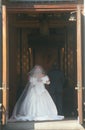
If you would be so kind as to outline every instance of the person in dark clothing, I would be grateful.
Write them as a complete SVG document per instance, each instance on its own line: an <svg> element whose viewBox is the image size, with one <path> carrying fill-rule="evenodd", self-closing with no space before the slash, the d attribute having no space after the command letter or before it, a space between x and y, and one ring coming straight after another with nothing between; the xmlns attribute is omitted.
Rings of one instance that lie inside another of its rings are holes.
<svg viewBox="0 0 85 130"><path fill-rule="evenodd" d="M61 115L63 114L62 109L62 100L63 92L64 78L64 74L60 69L59 71L58 67L56 63L54 64L53 64L52 68L48 73L48 75L50 79L50 83L49 88L48 90L54 101L58 110L58 114Z"/></svg>

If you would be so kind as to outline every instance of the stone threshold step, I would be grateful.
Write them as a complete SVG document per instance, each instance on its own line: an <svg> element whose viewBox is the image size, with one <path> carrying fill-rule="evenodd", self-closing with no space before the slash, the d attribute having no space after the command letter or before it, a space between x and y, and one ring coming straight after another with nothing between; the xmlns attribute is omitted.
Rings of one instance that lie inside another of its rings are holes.
<svg viewBox="0 0 85 130"><path fill-rule="evenodd" d="M45 121L39 122L41 121L37 122L15 122L7 123L5 126L4 125L2 130L85 130L82 125L79 124L77 120L64 120L62 121Z"/></svg>

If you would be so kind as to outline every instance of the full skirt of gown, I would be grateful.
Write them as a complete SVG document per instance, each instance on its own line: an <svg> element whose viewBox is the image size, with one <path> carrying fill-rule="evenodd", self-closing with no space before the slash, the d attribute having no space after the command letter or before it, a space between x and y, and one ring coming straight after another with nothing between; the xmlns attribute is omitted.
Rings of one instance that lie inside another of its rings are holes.
<svg viewBox="0 0 85 130"><path fill-rule="evenodd" d="M56 107L49 93L45 87L44 85L40 84L39 86L39 83L36 87L34 86L29 85L29 83L28 83L22 95L17 102L14 108L14 110L10 119L8 120L11 121L35 121L50 120L61 120L65 117L64 116L58 115L58 112Z"/></svg>

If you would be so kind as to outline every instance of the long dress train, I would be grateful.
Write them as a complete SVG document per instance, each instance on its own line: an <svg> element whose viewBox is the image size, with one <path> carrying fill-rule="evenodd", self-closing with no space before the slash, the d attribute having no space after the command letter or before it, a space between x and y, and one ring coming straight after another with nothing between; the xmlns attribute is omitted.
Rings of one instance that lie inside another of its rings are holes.
<svg viewBox="0 0 85 130"><path fill-rule="evenodd" d="M56 107L49 93L45 87L45 85L43 85L49 81L49 80L48 76L45 76L41 78L40 81L36 78L34 77L30 77L30 82L28 82L24 91L19 99L16 104L14 110L10 119L8 120L11 121L34 121L51 120L60 120L64 119L64 116L58 115L58 112Z"/></svg>

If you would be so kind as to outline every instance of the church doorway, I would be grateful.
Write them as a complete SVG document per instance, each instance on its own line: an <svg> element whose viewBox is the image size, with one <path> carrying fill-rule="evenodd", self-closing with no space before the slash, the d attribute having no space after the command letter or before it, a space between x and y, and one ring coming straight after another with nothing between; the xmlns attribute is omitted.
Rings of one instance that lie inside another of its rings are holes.
<svg viewBox="0 0 85 130"><path fill-rule="evenodd" d="M10 88L9 95L9 106L12 106L9 108L10 112L9 111L10 115L16 102L24 88L26 84L27 80L27 75L30 70L34 65L38 64L44 67L45 70L48 71L53 63L56 62L58 63L60 69L64 72L66 80L65 83L63 91L63 108L64 114L66 117L70 117L77 118L77 94L75 88L77 80L76 73L76 23L74 20L73 22L69 21L69 16L70 12L66 13L50 13L30 14L21 14L9 15L9 20L10 18L9 24L11 27L9 25L9 49L10 57L9 64L10 68L9 73L10 79L9 83ZM14 96L11 95L12 92ZM13 20L13 21L10 20L14 19ZM14 100L14 105L13 103Z"/></svg>
<svg viewBox="0 0 85 130"><path fill-rule="evenodd" d="M64 115L68 118L73 118L77 119L78 115L78 109L77 91L75 90L75 86L77 86L77 39L77 35L76 31L77 25L75 20L73 21L69 21L69 18L71 11L49 12L51 13L45 12L17 12L11 12L9 8L9 10L7 15L8 21L8 36L8 46L9 50L8 55L8 59L9 64L8 65L9 69L7 69L9 76L8 80L9 86L9 90L8 94L9 102L7 103L8 113L8 117L10 116L13 110L14 106L20 95L24 89L25 85L26 85L28 73L32 67L36 64L38 64L42 65L45 69L47 71L49 70L52 64L56 61L58 64L61 70L64 72L66 80L64 87L63 94L63 111Z"/></svg>

